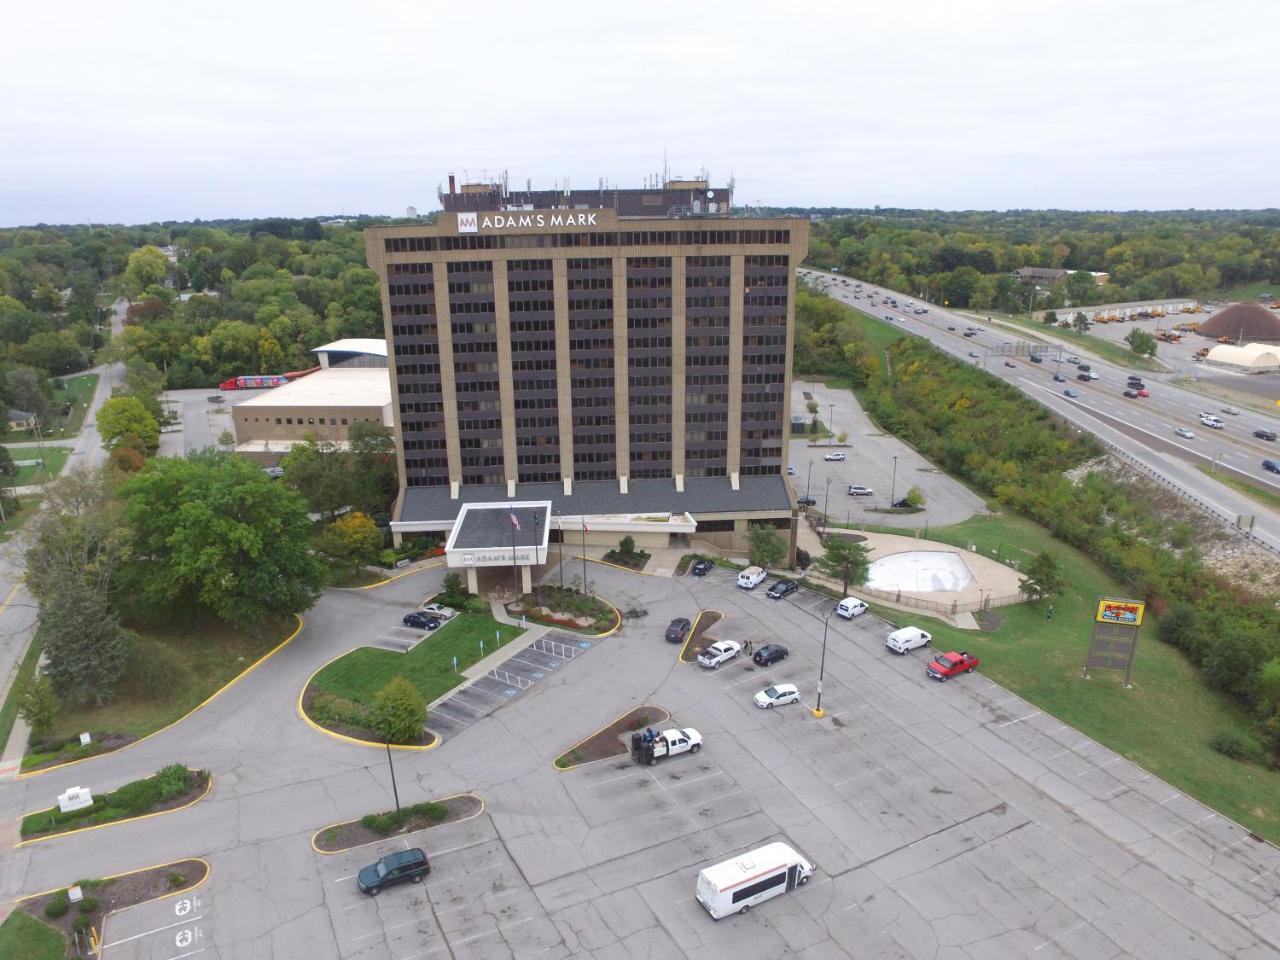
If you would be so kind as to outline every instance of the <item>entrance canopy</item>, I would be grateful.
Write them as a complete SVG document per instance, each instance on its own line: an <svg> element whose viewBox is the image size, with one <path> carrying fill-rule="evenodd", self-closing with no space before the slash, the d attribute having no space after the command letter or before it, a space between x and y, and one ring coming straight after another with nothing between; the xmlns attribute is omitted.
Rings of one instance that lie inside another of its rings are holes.
<svg viewBox="0 0 1280 960"><path fill-rule="evenodd" d="M469 568L503 566L538 566L546 563L552 505L550 501L516 501L512 502L468 503L462 506L445 546L446 561L449 568L462 567Z"/></svg>

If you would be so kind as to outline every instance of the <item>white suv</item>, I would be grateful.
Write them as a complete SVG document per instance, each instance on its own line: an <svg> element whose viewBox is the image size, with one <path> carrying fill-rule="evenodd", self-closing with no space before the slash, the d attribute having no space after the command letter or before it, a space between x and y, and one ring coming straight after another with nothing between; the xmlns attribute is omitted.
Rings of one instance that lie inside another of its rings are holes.
<svg viewBox="0 0 1280 960"><path fill-rule="evenodd" d="M1215 429L1223 429L1225 423L1216 416L1211 414L1201 414L1200 421L1202 425Z"/></svg>
<svg viewBox="0 0 1280 960"><path fill-rule="evenodd" d="M830 452L824 455L824 460L831 462L844 462L847 458L845 453L837 451L835 452Z"/></svg>
<svg viewBox="0 0 1280 960"><path fill-rule="evenodd" d="M714 669L723 663L735 658L741 652L741 645L735 641L719 641L704 649L697 658L700 665L705 668Z"/></svg>

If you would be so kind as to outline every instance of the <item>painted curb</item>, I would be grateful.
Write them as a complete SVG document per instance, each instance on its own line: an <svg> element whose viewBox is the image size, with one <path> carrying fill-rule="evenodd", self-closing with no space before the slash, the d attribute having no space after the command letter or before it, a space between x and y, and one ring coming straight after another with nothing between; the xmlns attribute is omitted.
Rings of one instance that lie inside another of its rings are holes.
<svg viewBox="0 0 1280 960"><path fill-rule="evenodd" d="M666 709L656 705L645 703L637 706L614 718L604 725L573 744L558 756L566 756L583 743L599 734L629 714L647 707L661 711L665 716L659 723L665 722L671 719L671 714ZM563 767L557 766L554 757L551 762L554 770L563 773L580 767L607 760L616 760L618 756L625 756L621 754L616 756L600 758L596 760L573 764Z"/></svg>
<svg viewBox="0 0 1280 960"><path fill-rule="evenodd" d="M340 850L328 851L320 849L316 843L316 838L326 830L359 821L353 820L327 825L314 832L310 840L313 850L319 855L335 855L385 842L402 835L398 834L365 843L344 848ZM449 796L433 802L443 803L451 799L469 796L479 801L480 807L475 813L459 819L431 825L413 833L418 833L435 828L468 821L477 817L484 813L486 808L486 803L484 799L473 793L464 793Z"/></svg>
<svg viewBox="0 0 1280 960"><path fill-rule="evenodd" d="M45 835L23 840L16 844L14 849L19 849L42 842L96 830L149 819L179 812L189 808L204 799L211 791L214 779L210 773L204 792L181 806L167 810L153 812L137 816ZM42 811L34 811L20 815L19 824L26 816Z"/></svg>
<svg viewBox="0 0 1280 960"><path fill-rule="evenodd" d="M612 610L616 618L614 626L602 633L594 634L588 634L563 625L558 623L549 623L534 619L527 619L530 626L540 626L552 630L559 630L575 636L579 636L585 639L603 639L611 636L621 629L623 622L623 617L618 608L609 601L596 595L594 598L605 604ZM510 612L506 611L504 606L504 612L509 617L513 616ZM519 626L514 620L511 625Z"/></svg>
<svg viewBox="0 0 1280 960"><path fill-rule="evenodd" d="M359 590L369 590L378 588L401 579L427 570L439 568L445 562L443 557L432 558L439 562L429 562L412 570L390 576L380 582L363 586L350 588L333 588L336 589Z"/></svg>
<svg viewBox="0 0 1280 960"><path fill-rule="evenodd" d="M138 905L182 894L196 888L205 882L211 874L211 865L202 857L186 857L179 860L170 861L116 874L92 879L99 881L114 880L159 868L169 866L186 861L198 861L204 864L206 869L205 876L200 880L186 887L160 895L145 901L141 901ZM15 905L69 888L70 884L35 893L26 895L13 901Z"/></svg>
<svg viewBox="0 0 1280 960"><path fill-rule="evenodd" d="M720 618L717 622L721 622L725 619L727 615L721 611L712 609L703 609L698 613L690 627L689 635L677 654L677 662L683 664L694 663L696 660L685 660L684 656L696 633L697 627L704 614L719 614Z"/></svg>
<svg viewBox="0 0 1280 960"><path fill-rule="evenodd" d="M18 774L15 779L22 779L64 769L70 766L96 759L117 754L162 733L179 724L207 705L227 690L254 671L294 639L306 625L301 615L295 615L298 624L294 631L279 644L264 654L257 660L186 713L159 729L114 750Z"/></svg>
<svg viewBox="0 0 1280 960"><path fill-rule="evenodd" d="M586 556L579 555L571 559L583 560L617 569L627 573L648 576L659 576L644 570L639 570L609 561Z"/></svg>

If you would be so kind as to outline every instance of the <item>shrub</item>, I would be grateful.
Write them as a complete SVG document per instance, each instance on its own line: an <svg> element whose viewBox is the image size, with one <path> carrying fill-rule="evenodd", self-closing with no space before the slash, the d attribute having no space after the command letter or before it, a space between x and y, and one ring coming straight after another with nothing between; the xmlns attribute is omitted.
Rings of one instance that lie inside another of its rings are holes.
<svg viewBox="0 0 1280 960"><path fill-rule="evenodd" d="M167 882L171 888L177 888L182 886L187 881L183 874L175 872L170 872L167 877Z"/></svg>
<svg viewBox="0 0 1280 960"><path fill-rule="evenodd" d="M95 897L84 897L78 905L78 909L81 914L89 914L97 910L98 902Z"/></svg>
<svg viewBox="0 0 1280 960"><path fill-rule="evenodd" d="M44 913L47 918L56 919L65 915L68 911L70 907L70 902L67 890L64 889L56 893L45 906Z"/></svg>
<svg viewBox="0 0 1280 960"><path fill-rule="evenodd" d="M1211 748L1226 757L1238 761L1255 762L1261 759L1261 752L1256 743L1250 738L1236 731L1222 731L1215 734L1210 741Z"/></svg>
<svg viewBox="0 0 1280 960"><path fill-rule="evenodd" d="M619 541L619 553L625 557L632 557L635 553L635 539L628 534Z"/></svg>
<svg viewBox="0 0 1280 960"><path fill-rule="evenodd" d="M382 836L390 835L399 825L393 811L389 813L373 814L365 815L360 821L363 826Z"/></svg>
<svg viewBox="0 0 1280 960"><path fill-rule="evenodd" d="M370 715L371 728L389 743L406 743L421 737L427 714L426 704L420 692L405 677L397 676L375 694Z"/></svg>
<svg viewBox="0 0 1280 960"><path fill-rule="evenodd" d="M171 764L161 769L154 778L157 785L160 801L167 801L179 795L187 790L190 784L190 772L182 764Z"/></svg>
<svg viewBox="0 0 1280 960"><path fill-rule="evenodd" d="M151 810L160 801L160 787L155 779L145 779L126 784L110 794L108 798L109 805L126 816L139 816Z"/></svg>
<svg viewBox="0 0 1280 960"><path fill-rule="evenodd" d="M85 915L81 915L76 917L73 923L73 927L76 931L83 932L87 931L92 924L92 917Z"/></svg>
<svg viewBox="0 0 1280 960"><path fill-rule="evenodd" d="M802 570L806 569L811 565L812 559L810 554L802 548L797 547L796 552L796 567Z"/></svg>

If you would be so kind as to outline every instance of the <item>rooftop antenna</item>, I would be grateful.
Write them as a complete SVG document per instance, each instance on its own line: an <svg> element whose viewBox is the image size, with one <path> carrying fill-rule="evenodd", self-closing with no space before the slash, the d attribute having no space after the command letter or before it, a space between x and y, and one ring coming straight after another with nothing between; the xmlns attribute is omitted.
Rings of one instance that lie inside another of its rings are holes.
<svg viewBox="0 0 1280 960"><path fill-rule="evenodd" d="M670 173L668 161L666 145L664 143L663 156L663 171L662 173L664 186L670 179Z"/></svg>

